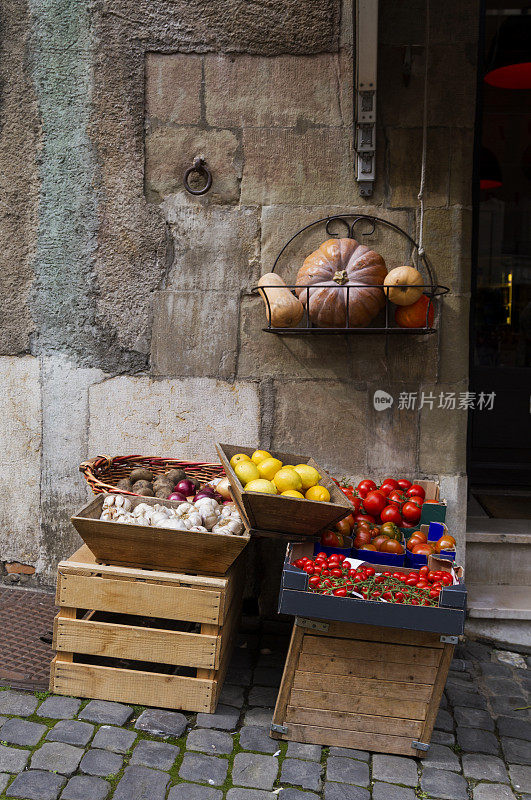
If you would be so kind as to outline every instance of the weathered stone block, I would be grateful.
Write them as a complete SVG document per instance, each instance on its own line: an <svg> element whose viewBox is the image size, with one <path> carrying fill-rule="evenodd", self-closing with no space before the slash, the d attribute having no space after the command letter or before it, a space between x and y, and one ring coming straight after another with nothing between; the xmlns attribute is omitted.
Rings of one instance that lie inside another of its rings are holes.
<svg viewBox="0 0 531 800"><path fill-rule="evenodd" d="M353 162L353 139L352 128L310 128L301 133L296 129L245 129L243 138L244 166L241 188L241 199L244 204L318 204L349 204L353 197L358 197L358 186L354 179Z"/></svg>
<svg viewBox="0 0 531 800"><path fill-rule="evenodd" d="M39 360L30 356L20 357L0 357L0 384L2 388L0 395L0 465L3 476L0 504L1 548L3 560L15 560L30 564L36 562L39 550L40 484L40 474L42 421Z"/></svg>
<svg viewBox="0 0 531 800"><path fill-rule="evenodd" d="M422 132L420 128L408 128L388 127L387 132L388 145L387 157L389 192L389 206L394 207L417 207L421 168ZM428 142L425 195L429 200L431 207L445 206L448 202L449 180L449 161L451 144L447 130L440 128L430 128L428 134Z"/></svg>
<svg viewBox="0 0 531 800"><path fill-rule="evenodd" d="M330 126L350 125L352 120L352 110L348 102L351 95L352 77L352 60L337 54L320 53L313 56L279 56L275 58L243 55L239 56L206 56L205 61L205 83L206 115L208 124L223 128L246 127L287 127L311 124Z"/></svg>
<svg viewBox="0 0 531 800"><path fill-rule="evenodd" d="M237 294L240 290L250 289L257 281L260 274L259 244L260 232L260 217L257 209L240 207L210 205L196 206L183 206L176 203L172 196L162 203L162 210L169 225L172 237L172 263L168 270L163 288L170 290L218 290L233 291Z"/></svg>
<svg viewBox="0 0 531 800"><path fill-rule="evenodd" d="M155 293L154 299L154 316L152 338L152 371L154 375L171 376L205 376L228 378L234 375L236 368L238 336L239 295L216 291L169 291Z"/></svg>
<svg viewBox="0 0 531 800"><path fill-rule="evenodd" d="M469 334L469 312L470 300L467 295L448 294L441 302L439 329L439 380L449 384L468 380ZM485 387L485 391L489 391L489 387Z"/></svg>
<svg viewBox="0 0 531 800"><path fill-rule="evenodd" d="M472 206L472 196L473 182L472 177L473 167L474 127L463 127L461 128L453 128L451 134L453 142L450 161L450 192L449 199L450 205L459 204L466 206Z"/></svg>
<svg viewBox="0 0 531 800"><path fill-rule="evenodd" d="M181 458L215 459L214 436L221 441L259 441L259 410L258 389L254 383L239 382L232 384L207 378L172 380L151 380L145 377L120 376L92 387L90 391L90 424L88 440L88 452L107 452L120 453L133 451L162 456L178 452ZM217 408L222 410L213 433L212 420Z"/></svg>
<svg viewBox="0 0 531 800"><path fill-rule="evenodd" d="M192 124L200 122L201 112L202 56L178 53L166 54L150 52L145 55L145 113L147 119L180 124Z"/></svg>
<svg viewBox="0 0 531 800"><path fill-rule="evenodd" d="M365 392L353 389L351 384L327 381L300 381L296 384L287 381L275 383L275 403L272 448L314 457L325 469L331 469L336 478L341 470L348 470L349 475L355 468L363 472L366 467L366 456L367 396Z"/></svg>
<svg viewBox="0 0 531 800"><path fill-rule="evenodd" d="M368 411L365 424L370 432L370 443L367 454L368 470L371 475L382 475L389 472L389 465L393 465L393 471L414 475L416 471L417 461L418 413L416 405L414 409L400 408L400 391L408 391L408 387L389 386L383 377L379 384L373 384L368 391ZM383 407L375 403L375 394L378 390L386 392L394 399L392 405Z"/></svg>
<svg viewBox="0 0 531 800"><path fill-rule="evenodd" d="M421 472L428 474L450 473L462 473L466 471L466 436L468 415L466 410L458 410L460 394L468 391L465 384L438 384L424 387L424 405L420 412L419 466ZM439 407L440 402L445 403L449 394L454 394L456 398L456 406L455 411L449 408ZM448 435L448 430L452 430L452 436ZM441 392L444 396L441 402Z"/></svg>
<svg viewBox="0 0 531 800"><path fill-rule="evenodd" d="M470 209L454 206L448 208L429 208L425 210L424 223L424 248L433 266L437 282L448 287L454 292L461 293L469 291L470 285L471 255L471 236L472 214ZM444 297L440 302L444 308L448 298Z"/></svg>
<svg viewBox="0 0 531 800"><path fill-rule="evenodd" d="M238 202L241 173L238 138L233 132L224 130L207 130L191 127L167 128L162 126L147 133L145 140L145 185L147 199L152 202L159 202L170 194L177 194L179 202L184 205L204 205L212 202L233 203ZM190 195L183 187L182 177L186 169L191 166L195 156L203 154L213 177L212 188L204 198Z"/></svg>

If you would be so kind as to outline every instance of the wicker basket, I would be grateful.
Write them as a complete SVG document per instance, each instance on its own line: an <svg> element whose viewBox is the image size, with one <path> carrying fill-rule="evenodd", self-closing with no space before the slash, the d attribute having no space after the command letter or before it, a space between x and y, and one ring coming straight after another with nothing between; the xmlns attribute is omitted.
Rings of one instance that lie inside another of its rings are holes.
<svg viewBox="0 0 531 800"><path fill-rule="evenodd" d="M187 475L204 483L215 477L224 476L223 467L218 463L190 462L166 458L131 455L111 458L100 456L82 463L79 468L80 472L84 475L94 494L105 492L125 494L141 496L116 487L116 483L121 479L129 476L133 469L140 467L148 468L156 475L163 474L169 470L175 468L183 469Z"/></svg>

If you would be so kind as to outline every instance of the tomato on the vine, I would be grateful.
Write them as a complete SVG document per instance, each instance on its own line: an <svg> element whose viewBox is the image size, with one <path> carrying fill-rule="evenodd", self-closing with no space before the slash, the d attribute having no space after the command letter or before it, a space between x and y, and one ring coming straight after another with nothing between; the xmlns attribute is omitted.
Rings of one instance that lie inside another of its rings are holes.
<svg viewBox="0 0 531 800"><path fill-rule="evenodd" d="M313 586L317 586L319 585L321 580L319 576L315 575L309 578L309 585Z"/></svg>
<svg viewBox="0 0 531 800"><path fill-rule="evenodd" d="M403 517L407 522L416 524L420 520L421 514L421 508L415 503L411 501L406 501L402 507L401 512Z"/></svg>
<svg viewBox="0 0 531 800"><path fill-rule="evenodd" d="M408 497L417 496L423 499L425 498L425 490L421 486L417 484L413 484L407 489L406 493Z"/></svg>
<svg viewBox="0 0 531 800"><path fill-rule="evenodd" d="M402 517L395 505L387 505L382 511L380 515L382 522L394 522L397 526L401 527L403 522Z"/></svg>
<svg viewBox="0 0 531 800"><path fill-rule="evenodd" d="M389 494L388 499L388 503L395 505L400 508L406 501L406 496L399 490L394 490Z"/></svg>
<svg viewBox="0 0 531 800"><path fill-rule="evenodd" d="M391 491L397 488L399 484L397 480L393 478L385 478L381 485L380 489L385 486L389 486Z"/></svg>
<svg viewBox="0 0 531 800"><path fill-rule="evenodd" d="M402 478L398 480L398 484L400 488L404 491L408 489L412 486L412 482L407 479Z"/></svg>
<svg viewBox="0 0 531 800"><path fill-rule="evenodd" d="M371 516L378 517L387 504L387 499L382 493L377 490L368 493L363 500L363 509Z"/></svg>
<svg viewBox="0 0 531 800"><path fill-rule="evenodd" d="M358 484L356 488L358 493L361 498L365 498L367 494L371 491L375 490L377 487L374 481L368 479L364 479Z"/></svg>

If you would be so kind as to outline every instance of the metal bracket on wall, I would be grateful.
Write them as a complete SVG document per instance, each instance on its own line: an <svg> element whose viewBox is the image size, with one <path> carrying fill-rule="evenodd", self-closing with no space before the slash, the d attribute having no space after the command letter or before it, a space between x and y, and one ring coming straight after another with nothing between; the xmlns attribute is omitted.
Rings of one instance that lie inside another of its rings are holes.
<svg viewBox="0 0 531 800"><path fill-rule="evenodd" d="M315 630L325 632L329 631L329 624L324 622L319 622L315 620L304 618L297 616L295 619L295 625L311 630Z"/></svg>
<svg viewBox="0 0 531 800"><path fill-rule="evenodd" d="M356 58L354 112L356 163L356 179L359 184L361 196L371 196L373 192L373 185L375 177L376 140L377 55L378 43L378 0L356 0Z"/></svg>

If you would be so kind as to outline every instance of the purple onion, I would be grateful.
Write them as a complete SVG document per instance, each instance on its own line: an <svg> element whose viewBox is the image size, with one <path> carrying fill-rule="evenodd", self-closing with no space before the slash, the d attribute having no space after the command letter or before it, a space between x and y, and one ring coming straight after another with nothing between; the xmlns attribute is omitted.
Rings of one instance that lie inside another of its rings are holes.
<svg viewBox="0 0 531 800"><path fill-rule="evenodd" d="M202 493L211 497L215 497L215 491L211 486L207 485L206 485L199 490Z"/></svg>
<svg viewBox="0 0 531 800"><path fill-rule="evenodd" d="M186 502L187 498L186 496L179 492L173 492L173 493L169 495L168 499L182 502Z"/></svg>
<svg viewBox="0 0 531 800"><path fill-rule="evenodd" d="M209 494L204 493L202 490L196 494L193 499L193 503L203 498L209 499L213 499L213 497Z"/></svg>
<svg viewBox="0 0 531 800"><path fill-rule="evenodd" d="M185 498L195 493L195 485L191 480L187 479L183 479L175 486L174 491L178 492L185 496Z"/></svg>

